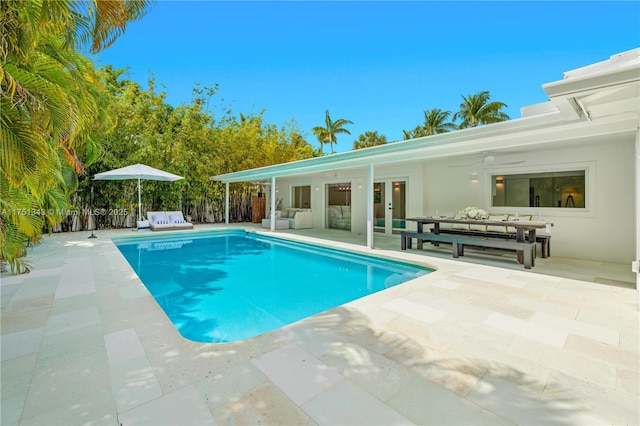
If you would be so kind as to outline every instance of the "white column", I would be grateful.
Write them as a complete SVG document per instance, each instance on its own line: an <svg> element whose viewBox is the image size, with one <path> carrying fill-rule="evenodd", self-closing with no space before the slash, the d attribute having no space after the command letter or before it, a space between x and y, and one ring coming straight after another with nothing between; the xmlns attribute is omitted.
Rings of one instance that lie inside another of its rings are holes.
<svg viewBox="0 0 640 426"><path fill-rule="evenodd" d="M373 218L374 214L373 197L373 180L374 168L373 164L369 164L367 170L366 188L367 208L366 207L367 215L367 247L373 250Z"/></svg>
<svg viewBox="0 0 640 426"><path fill-rule="evenodd" d="M271 232L275 231L276 225L275 209L276 207L276 179L274 175L271 179L271 192L270 190L271 196L270 217L271 219L270 226Z"/></svg>
<svg viewBox="0 0 640 426"><path fill-rule="evenodd" d="M229 225L229 182L226 182L225 185L225 224Z"/></svg>
<svg viewBox="0 0 640 426"><path fill-rule="evenodd" d="M636 156L635 176L636 184L636 210L635 214L636 220L636 241L635 260L632 265L632 270L636 271L636 290L640 292L640 131L636 131L636 148L635 152Z"/></svg>

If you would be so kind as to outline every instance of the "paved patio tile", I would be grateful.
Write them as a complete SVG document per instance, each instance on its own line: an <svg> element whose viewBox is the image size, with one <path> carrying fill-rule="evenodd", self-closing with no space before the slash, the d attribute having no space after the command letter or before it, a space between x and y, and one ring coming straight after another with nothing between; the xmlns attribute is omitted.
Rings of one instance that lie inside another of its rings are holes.
<svg viewBox="0 0 640 426"><path fill-rule="evenodd" d="M295 345L288 345L261 356L252 362L291 399L298 404L302 404L343 379L341 375L308 352Z"/></svg>
<svg viewBox="0 0 640 426"><path fill-rule="evenodd" d="M352 343L347 343L340 345L336 345L327 351L320 359L325 362L349 380L378 399L384 401L404 387L413 377L413 373L405 367L396 363L384 356L362 346Z"/></svg>
<svg viewBox="0 0 640 426"><path fill-rule="evenodd" d="M0 396L3 400L3 404L2 408L4 409L4 400L18 397L24 399L30 387L38 356L37 352L31 354L7 360L3 360L0 364Z"/></svg>
<svg viewBox="0 0 640 426"><path fill-rule="evenodd" d="M44 294L46 295L24 298L17 298L13 297L11 300L3 309L7 316L25 314L34 311L50 310L53 302L53 294Z"/></svg>
<svg viewBox="0 0 640 426"><path fill-rule="evenodd" d="M462 425L509 425L513 423L496 415L489 410L481 407L458 395L436 384L424 379L415 377L386 403L417 424L451 425L455 426Z"/></svg>
<svg viewBox="0 0 640 426"><path fill-rule="evenodd" d="M615 330L608 328L580 321L572 320L546 313L535 313L532 318L532 322L537 324L546 325L557 329L566 331L572 334L599 341L606 344L613 345L618 345L619 341L619 332Z"/></svg>
<svg viewBox="0 0 640 426"><path fill-rule="evenodd" d="M58 284L58 276L54 276L50 277L44 277L26 278L10 299L12 303L17 303L28 304L32 300L52 300ZM20 309L25 310L25 307Z"/></svg>
<svg viewBox="0 0 640 426"><path fill-rule="evenodd" d="M44 327L26 330L0 336L1 352L1 360L4 361L23 356L24 355L35 353L39 350L40 346L45 331Z"/></svg>
<svg viewBox="0 0 640 426"><path fill-rule="evenodd" d="M449 290L454 290L458 288L462 285L462 283L454 281L454 280L443 279L435 282L431 284L432 286L441 288Z"/></svg>
<svg viewBox="0 0 640 426"><path fill-rule="evenodd" d="M211 411L231 401L232 405L242 400L243 396L252 390L269 382L266 377L252 362L243 362L242 364L227 368L222 371L211 374L194 384L199 393L203 397Z"/></svg>
<svg viewBox="0 0 640 426"><path fill-rule="evenodd" d="M436 309L410 301L402 299L398 299L381 305L385 308L425 323L431 324L439 320L444 317L447 313Z"/></svg>
<svg viewBox="0 0 640 426"><path fill-rule="evenodd" d="M531 340L518 337L512 343L509 348L509 351L514 354L535 361L542 362L548 367L563 373L569 376L574 377L597 384L603 388L604 392L615 388L616 378L616 368L613 364L596 360L584 353L576 353L546 345L541 345Z"/></svg>
<svg viewBox="0 0 640 426"><path fill-rule="evenodd" d="M37 425L102 424L113 426L172 424L549 424L638 424L640 389L638 291L593 283L600 276L624 280L626 276L615 267L600 271L597 266L556 258L542 259L531 272L510 261L495 267L438 257L415 251L400 251L397 237L375 236L377 255L436 266L436 272L246 341L221 344L204 344L184 340L109 238L119 235L138 235L127 230L101 231L98 239L88 240L83 233L46 235L42 244L29 251L36 269L28 275L2 274L0 393L2 424ZM305 242L316 242L366 254L361 235L313 230L289 230L276 233ZM224 228L218 225L198 225L197 230Z"/></svg>
<svg viewBox="0 0 640 426"><path fill-rule="evenodd" d="M109 395L95 395L90 398L78 398L77 402L73 404L64 404L55 407L51 407L45 412L32 416L26 417L24 413L19 424L26 426L66 426L74 424L81 425L111 426L118 425L114 402Z"/></svg>
<svg viewBox="0 0 640 426"><path fill-rule="evenodd" d="M52 335L71 331L91 325L100 324L99 310L97 306L92 306L63 313L50 316L46 329L46 335Z"/></svg>
<svg viewBox="0 0 640 426"><path fill-rule="evenodd" d="M155 399L162 395L162 391L154 374L154 371L146 357L138 357L114 364L110 364L110 381L112 392L119 412L123 412L132 408L137 407Z"/></svg>
<svg viewBox="0 0 640 426"><path fill-rule="evenodd" d="M11 398L2 398L2 408L0 411L0 424L5 425L18 425L21 417L26 397L26 391L25 393Z"/></svg>
<svg viewBox="0 0 640 426"><path fill-rule="evenodd" d="M342 380L301 405L316 423L324 425L404 425L413 424L410 420L391 407L385 404L348 380Z"/></svg>
<svg viewBox="0 0 640 426"><path fill-rule="evenodd" d="M516 318L497 313L492 313L483 323L490 326L503 330L511 332L517 335L541 342L552 346L561 347L563 346L569 334L565 331L558 330L550 326L536 324Z"/></svg>
<svg viewBox="0 0 640 426"><path fill-rule="evenodd" d="M578 409L599 413L608 424L629 425L635 425L640 424L640 401L636 395L631 395L625 392L620 392L612 390L603 393L602 388L590 382L582 380L554 371L551 375L543 395L558 400L570 401ZM638 381L638 376L634 379Z"/></svg>
<svg viewBox="0 0 640 426"><path fill-rule="evenodd" d="M32 417L42 418L47 413L57 410L62 415L64 408L71 412L77 407L94 406L97 401L109 401L113 410L114 406L109 381L104 379L110 374L106 362L106 355L103 350L89 353L81 352L64 357L59 357L49 362L42 363L38 361L32 378L22 417L23 421Z"/></svg>
<svg viewBox="0 0 640 426"><path fill-rule="evenodd" d="M631 369L619 368L617 374L617 379L616 390L627 393L632 398L640 394L640 372L636 369ZM638 410L639 415L640 417L640 410Z"/></svg>
<svg viewBox="0 0 640 426"><path fill-rule="evenodd" d="M75 329L65 332L43 336L38 358L38 365L42 366L50 364L57 364L63 362L67 359L72 359L75 357L80 357L84 354L91 356L95 353L104 353L104 344L102 330L100 324L94 324L84 327Z"/></svg>
<svg viewBox="0 0 640 426"><path fill-rule="evenodd" d="M145 404L122 413L118 416L119 423L123 426L150 425L155 425L159 426L164 425L171 426L178 425L185 426L192 425L197 426L218 424L206 405L204 401L193 386L189 386L182 389L155 399Z"/></svg>
<svg viewBox="0 0 640 426"><path fill-rule="evenodd" d="M552 399L517 385L511 381L496 377L485 375L472 391L467 395L467 399L509 421L521 425L597 425L606 424L607 422L584 412L571 401L560 399Z"/></svg>
<svg viewBox="0 0 640 426"><path fill-rule="evenodd" d="M290 425L303 426L316 424L303 409L294 403L279 389L271 383L263 383L228 403L215 410L219 424L252 425Z"/></svg>
<svg viewBox="0 0 640 426"><path fill-rule="evenodd" d="M610 345L579 336L570 335L568 338L564 348L570 353L574 355L584 355L593 360L616 365L620 368L626 368L638 370L640 367L640 358L638 354L638 350L629 350L616 345Z"/></svg>
<svg viewBox="0 0 640 426"><path fill-rule="evenodd" d="M136 358L144 357L145 353L135 329L130 328L128 329L122 330L104 335L104 341L107 354L110 364L114 364Z"/></svg>

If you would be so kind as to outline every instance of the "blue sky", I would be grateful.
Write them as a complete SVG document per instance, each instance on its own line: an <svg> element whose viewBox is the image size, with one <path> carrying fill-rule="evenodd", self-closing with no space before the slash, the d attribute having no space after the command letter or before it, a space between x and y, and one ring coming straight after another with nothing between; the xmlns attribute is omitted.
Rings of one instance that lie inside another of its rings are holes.
<svg viewBox="0 0 640 426"><path fill-rule="evenodd" d="M348 127L352 135L339 135L336 151L349 151L358 135L373 129L393 141L402 139L402 129L410 130L423 121L423 110L434 108L457 111L463 96L489 90L492 99L509 105L505 111L513 118L520 118L520 107L548 100L541 84L562 79L563 72L607 59L614 54L640 47L640 2L456 2L373 2L363 1L277 2L161 1L155 3L143 19L130 24L125 34L96 58L98 64L130 69L126 77L145 85L152 72L173 106L191 102L193 85L212 86L218 83L220 88L212 101L212 112L217 113L229 106L235 114L259 113L263 109L266 121L280 126L293 119L311 144L318 146L310 128L324 124L324 112L328 108L333 119L344 118L355 122Z"/></svg>

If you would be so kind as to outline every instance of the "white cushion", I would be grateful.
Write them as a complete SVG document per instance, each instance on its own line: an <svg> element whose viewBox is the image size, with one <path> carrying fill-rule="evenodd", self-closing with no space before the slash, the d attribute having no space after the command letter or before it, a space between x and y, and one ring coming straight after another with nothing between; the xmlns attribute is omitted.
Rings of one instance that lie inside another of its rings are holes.
<svg viewBox="0 0 640 426"><path fill-rule="evenodd" d="M488 227L487 225L487 231L492 232L500 232L505 233L507 232L507 228L508 227L504 226L489 225ZM490 214L489 216L489 220L492 221L505 221L508 219L508 215L504 214L505 215Z"/></svg>
<svg viewBox="0 0 640 426"><path fill-rule="evenodd" d="M517 218L515 214L510 214L508 218L509 221L530 221L532 217L531 215L519 215ZM514 233L516 232L516 228L514 227L508 227L507 230L509 232Z"/></svg>
<svg viewBox="0 0 640 426"><path fill-rule="evenodd" d="M173 214L169 215L169 222L172 223L184 223L186 222L183 217L182 214Z"/></svg>
<svg viewBox="0 0 640 426"><path fill-rule="evenodd" d="M453 224L451 229L469 230L469 225L467 224ZM460 215L456 214L454 217L454 219L467 219L467 217L464 217Z"/></svg>
<svg viewBox="0 0 640 426"><path fill-rule="evenodd" d="M156 214L152 216L152 220L154 224L167 224L168 222L165 215L163 214Z"/></svg>
<svg viewBox="0 0 640 426"><path fill-rule="evenodd" d="M485 232L487 231L487 225L477 224L473 224L469 225L469 227L470 230Z"/></svg>

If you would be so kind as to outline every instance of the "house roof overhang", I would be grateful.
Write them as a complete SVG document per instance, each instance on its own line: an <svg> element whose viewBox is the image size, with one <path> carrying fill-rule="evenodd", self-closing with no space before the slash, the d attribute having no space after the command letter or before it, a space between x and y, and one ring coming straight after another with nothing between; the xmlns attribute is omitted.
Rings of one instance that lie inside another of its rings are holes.
<svg viewBox="0 0 640 426"><path fill-rule="evenodd" d="M577 140L605 135L611 136L626 133L636 133L638 128L640 105L640 48L616 56L608 61L565 73L565 80L542 85L550 99L537 114L508 121L414 139L293 162L213 176L212 180L230 183L235 182L266 181L273 178L316 173L339 169L356 168L401 162L421 161L480 153L486 151L504 151L527 148L533 150L543 149L551 144L570 144ZM617 57L624 54L623 60Z"/></svg>
<svg viewBox="0 0 640 426"><path fill-rule="evenodd" d="M640 78L640 48L611 56L609 60L604 61L564 73L564 79L542 85L550 100L567 120L585 119L590 121L602 117L629 112L638 114L640 102L640 86L638 82Z"/></svg>

